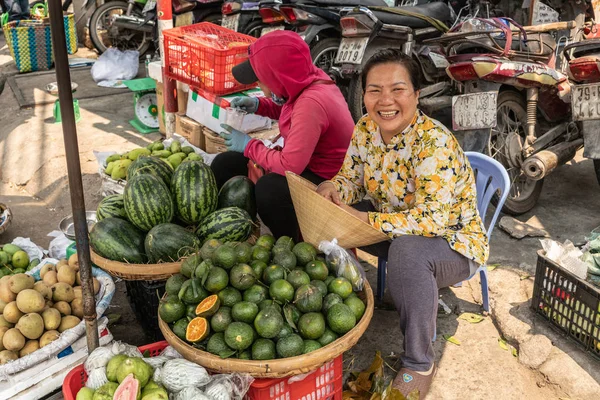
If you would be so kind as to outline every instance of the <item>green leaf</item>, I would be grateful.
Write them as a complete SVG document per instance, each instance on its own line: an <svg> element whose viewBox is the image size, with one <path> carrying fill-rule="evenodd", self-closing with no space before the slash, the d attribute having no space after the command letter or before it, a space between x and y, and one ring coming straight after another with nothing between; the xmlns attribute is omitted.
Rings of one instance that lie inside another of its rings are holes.
<svg viewBox="0 0 600 400"><path fill-rule="evenodd" d="M121 314L116 313L112 313L107 315L108 321L108 325L111 326L117 323L121 318Z"/></svg>
<svg viewBox="0 0 600 400"><path fill-rule="evenodd" d="M489 264L491 265L487 265L487 268L488 272L492 271L500 266L500 264Z"/></svg>
<svg viewBox="0 0 600 400"><path fill-rule="evenodd" d="M443 339L446 341L460 346L461 345L460 341L453 336L451 335L445 334L444 336L443 334Z"/></svg>
<svg viewBox="0 0 600 400"><path fill-rule="evenodd" d="M287 304L283 306L284 315L287 322L295 331L299 331L295 324L293 320L293 310L291 304Z"/></svg>
<svg viewBox="0 0 600 400"><path fill-rule="evenodd" d="M466 312L461 314L458 318L459 319L464 320L468 322L473 324L478 323L486 319L482 316L477 314Z"/></svg>
<svg viewBox="0 0 600 400"><path fill-rule="evenodd" d="M518 357L518 350L514 347L512 347L512 354L514 357Z"/></svg>
<svg viewBox="0 0 600 400"><path fill-rule="evenodd" d="M151 355L149 350L145 350L143 354L142 353L143 357L144 358L149 358Z"/></svg>
<svg viewBox="0 0 600 400"><path fill-rule="evenodd" d="M509 349L507 342L502 338L498 338L498 343L500 347L504 350L508 351Z"/></svg>
<svg viewBox="0 0 600 400"><path fill-rule="evenodd" d="M529 279L531 276L528 274L523 274L525 275L521 275L520 278L521 282L523 280Z"/></svg>
<svg viewBox="0 0 600 400"><path fill-rule="evenodd" d="M237 352L234 350L223 350L225 351L221 351L218 355L223 359L224 359L228 358L232 356Z"/></svg>

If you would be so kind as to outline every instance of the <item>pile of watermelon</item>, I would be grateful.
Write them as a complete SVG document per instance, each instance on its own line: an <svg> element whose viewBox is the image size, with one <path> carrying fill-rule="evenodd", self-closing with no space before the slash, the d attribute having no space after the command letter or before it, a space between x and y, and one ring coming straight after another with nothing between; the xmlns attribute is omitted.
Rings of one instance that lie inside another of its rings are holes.
<svg viewBox="0 0 600 400"><path fill-rule="evenodd" d="M214 175L210 167L201 161L191 160L185 161L175 168L161 158L140 156L127 168L127 184L122 195L111 195L101 201L97 210L97 222L90 232L90 245L97 254L110 260L135 264L173 262L196 252L204 242L210 239L229 241L244 241L250 236L256 214L253 183L246 177L238 176L231 179L218 192Z"/></svg>

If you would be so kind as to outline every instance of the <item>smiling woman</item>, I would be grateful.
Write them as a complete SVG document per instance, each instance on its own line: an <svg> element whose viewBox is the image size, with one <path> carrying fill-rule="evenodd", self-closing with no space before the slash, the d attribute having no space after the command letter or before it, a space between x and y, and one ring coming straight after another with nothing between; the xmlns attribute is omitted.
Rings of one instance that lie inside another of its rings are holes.
<svg viewBox="0 0 600 400"><path fill-rule="evenodd" d="M410 57L393 48L375 54L367 63L363 71L364 103L368 113L357 123L342 167L336 176L320 185L317 191L322 195L387 235L392 240L367 247L362 250L387 259L388 286L400 317L400 325L404 338L403 366L393 383L405 396L415 389L419 390L422 398L426 395L434 375L434 353L432 343L436 324L438 289L455 284L469 277L488 257L488 241L478 212L474 175L466 157L453 135L441 124L418 110L419 82L418 67Z"/></svg>

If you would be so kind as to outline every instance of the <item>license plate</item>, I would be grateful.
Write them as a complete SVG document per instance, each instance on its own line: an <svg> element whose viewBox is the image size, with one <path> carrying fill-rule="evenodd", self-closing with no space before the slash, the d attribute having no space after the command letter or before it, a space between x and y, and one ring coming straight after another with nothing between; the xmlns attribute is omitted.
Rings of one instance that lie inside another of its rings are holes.
<svg viewBox="0 0 600 400"><path fill-rule="evenodd" d="M232 30L237 32L240 18L241 14L237 13L239 14L229 15L224 15L222 19L222 27L224 27Z"/></svg>
<svg viewBox="0 0 600 400"><path fill-rule="evenodd" d="M452 101L452 116L453 130L459 131L463 130L484 129L496 127L497 107L497 91L490 92L485 92L453 96Z"/></svg>
<svg viewBox="0 0 600 400"><path fill-rule="evenodd" d="M590 120L595 120L600 119L600 84L590 84L586 85L578 85L571 88L571 99L573 119L577 121Z"/></svg>
<svg viewBox="0 0 600 400"><path fill-rule="evenodd" d="M280 26L272 26L266 27L261 30L261 36L263 36L268 33L279 30L284 30L285 27L282 25L278 25Z"/></svg>
<svg viewBox="0 0 600 400"><path fill-rule="evenodd" d="M367 45L369 38L365 37L366 38L343 38L340 44L337 55L335 63L338 64L361 64L362 60L364 56Z"/></svg>

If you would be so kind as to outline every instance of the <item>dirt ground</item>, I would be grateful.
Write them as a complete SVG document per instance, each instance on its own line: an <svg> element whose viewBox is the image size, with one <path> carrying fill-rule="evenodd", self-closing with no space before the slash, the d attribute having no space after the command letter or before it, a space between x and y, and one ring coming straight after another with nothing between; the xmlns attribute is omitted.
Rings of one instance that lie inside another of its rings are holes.
<svg viewBox="0 0 600 400"><path fill-rule="evenodd" d="M600 398L600 362L585 354L564 337L549 329L547 323L533 317L528 307L540 240L533 238L515 240L496 227L491 244L490 264L501 265L490 273L492 306L499 311L484 318L482 322L473 324L457 318L463 312L481 313L479 284L476 278L459 288L445 289L439 292L452 311L450 315L439 316L434 347L439 368L429 399L517 399ZM0 237L0 243L9 242L19 236L28 237L46 249L51 239L47 234L57 229L61 219L71 213L69 189L61 125L52 123L52 103L21 109L11 88L7 85L0 95L0 201L8 204L13 212L13 222L9 230ZM578 244L594 228L600 225L600 188L596 182L591 161L579 157L547 178L539 203L533 211L518 218L523 222L535 214L553 239L561 241L569 239ZM159 139L159 134L143 135L136 132L128 122L133 116L133 96L130 92L80 100L82 120L77 126L79 152L87 210L94 210L101 198L98 168L93 151L123 151ZM363 369L368 366L376 351L381 351L388 365L388 377L392 378L398 366L398 356L402 351L402 340L396 312L385 307L376 310L368 330L356 346L343 356L346 371ZM128 304L124 282L118 282L116 295L108 312L121 317L110 329L116 339L135 344L147 343L153 339L144 332ZM510 345L518 349L524 338L508 325L517 323L526 324L526 332L535 332L550 339L552 352L544 364L534 368L526 366L521 359L499 345L498 338L505 337ZM0 34L0 88L11 66L3 39ZM369 264L367 275L372 286L376 286L376 259L359 254ZM32 75L26 91L41 91L44 79ZM522 321L511 322L514 314L523 313L528 317ZM443 339L444 334L454 336L461 344L454 344ZM569 365L568 371L560 371L563 365Z"/></svg>

